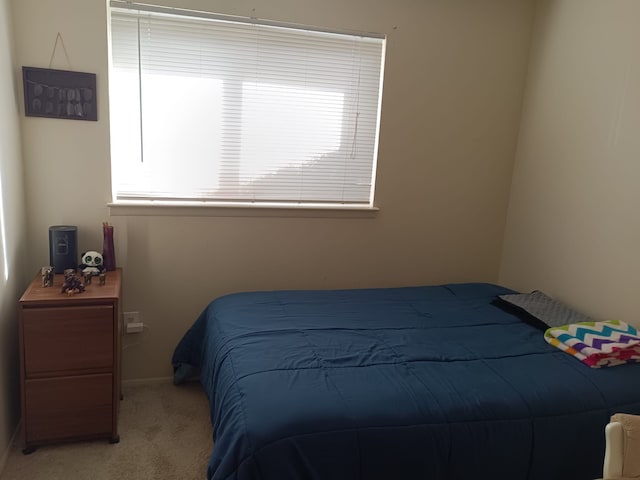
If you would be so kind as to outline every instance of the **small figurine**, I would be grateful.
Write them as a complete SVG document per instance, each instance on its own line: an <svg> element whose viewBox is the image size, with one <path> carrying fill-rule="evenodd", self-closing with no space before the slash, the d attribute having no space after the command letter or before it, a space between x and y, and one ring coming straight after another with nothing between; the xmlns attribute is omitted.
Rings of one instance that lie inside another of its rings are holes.
<svg viewBox="0 0 640 480"><path fill-rule="evenodd" d="M101 286L106 284L106 277L105 273L100 273L99 276L99 285L101 285Z"/></svg>
<svg viewBox="0 0 640 480"><path fill-rule="evenodd" d="M79 278L75 275L75 270L71 269L64 270L64 279L61 291L62 293L66 293L69 297L77 293L82 293L85 289L84 285Z"/></svg>
<svg viewBox="0 0 640 480"><path fill-rule="evenodd" d="M82 263L79 266L79 267L84 275L90 274L95 276L99 275L104 272L105 268L103 264L103 255L96 251L89 251L82 253L81 258Z"/></svg>
<svg viewBox="0 0 640 480"><path fill-rule="evenodd" d="M53 286L54 276L54 270L52 266L45 266L41 268L42 280L42 287L51 287Z"/></svg>

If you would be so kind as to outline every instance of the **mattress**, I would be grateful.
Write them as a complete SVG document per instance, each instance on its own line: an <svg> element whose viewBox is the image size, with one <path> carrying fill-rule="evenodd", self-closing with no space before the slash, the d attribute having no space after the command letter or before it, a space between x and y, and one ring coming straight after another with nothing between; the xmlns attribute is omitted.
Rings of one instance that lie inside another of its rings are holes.
<svg viewBox="0 0 640 480"><path fill-rule="evenodd" d="M223 296L210 303L176 346L173 358L176 381L197 372L210 402L214 447L207 469L208 480L358 479L459 479L482 478L518 480L591 479L601 475L604 452L604 428L613 412L640 414L640 364L593 370L545 342L541 331L495 304L496 296L514 292L498 285L473 283L384 289L252 292Z"/></svg>

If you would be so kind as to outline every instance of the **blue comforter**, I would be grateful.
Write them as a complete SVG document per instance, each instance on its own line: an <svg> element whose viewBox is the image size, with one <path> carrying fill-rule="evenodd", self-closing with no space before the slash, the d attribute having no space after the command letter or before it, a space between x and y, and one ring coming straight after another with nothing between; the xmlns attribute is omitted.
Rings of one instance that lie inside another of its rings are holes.
<svg viewBox="0 0 640 480"><path fill-rule="evenodd" d="M593 479L601 475L604 450L604 427L614 412L640 413L640 365L628 365L607 369L591 369L544 341L542 332L492 304L496 296L512 291L491 284L456 284L439 286L365 290L256 292L228 295L211 302L177 346L172 360L177 378L192 370L198 372L209 399L215 444L206 477L217 480L358 479L503 479L516 480Z"/></svg>

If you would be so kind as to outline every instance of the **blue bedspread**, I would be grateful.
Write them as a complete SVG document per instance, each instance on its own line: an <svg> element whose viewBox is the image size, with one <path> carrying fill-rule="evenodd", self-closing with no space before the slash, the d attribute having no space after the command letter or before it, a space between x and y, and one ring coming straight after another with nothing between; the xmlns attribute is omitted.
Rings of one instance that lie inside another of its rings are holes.
<svg viewBox="0 0 640 480"><path fill-rule="evenodd" d="M440 286L336 291L291 291L240 293L213 300L178 344L173 357L174 370L181 376L187 367L199 372L210 402L215 444L206 475L214 480L360 479L503 479L516 480L593 479L601 475L604 450L604 427L614 412L640 413L640 365L628 365L607 369L591 369L545 342L542 332L493 305L494 296L512 291L491 284L456 284Z"/></svg>

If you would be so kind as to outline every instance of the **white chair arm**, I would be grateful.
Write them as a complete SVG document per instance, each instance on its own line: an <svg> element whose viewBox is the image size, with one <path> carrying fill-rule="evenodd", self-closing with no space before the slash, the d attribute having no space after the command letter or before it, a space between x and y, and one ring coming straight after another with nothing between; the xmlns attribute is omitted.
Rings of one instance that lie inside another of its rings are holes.
<svg viewBox="0 0 640 480"><path fill-rule="evenodd" d="M618 422L610 422L605 429L605 437L606 445L603 472L604 480L613 479L622 477L624 454L624 432L622 424Z"/></svg>

